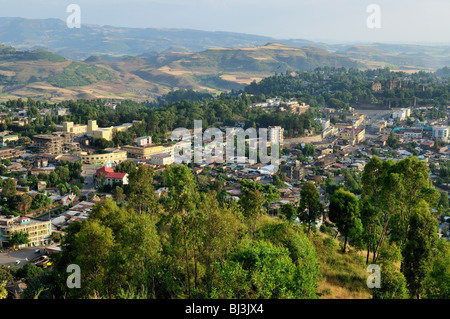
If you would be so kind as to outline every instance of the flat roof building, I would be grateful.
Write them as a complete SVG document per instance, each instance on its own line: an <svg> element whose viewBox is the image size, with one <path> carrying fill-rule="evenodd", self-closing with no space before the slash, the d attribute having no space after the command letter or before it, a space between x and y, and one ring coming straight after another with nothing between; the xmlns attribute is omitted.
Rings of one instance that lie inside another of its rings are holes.
<svg viewBox="0 0 450 319"><path fill-rule="evenodd" d="M18 217L10 216L0 216L0 247L10 247L10 242L11 236L16 232L24 232L29 234L29 242L27 246L31 247L38 246L50 243L49 239L52 231L51 222L49 221L41 221L37 219L22 216Z"/></svg>

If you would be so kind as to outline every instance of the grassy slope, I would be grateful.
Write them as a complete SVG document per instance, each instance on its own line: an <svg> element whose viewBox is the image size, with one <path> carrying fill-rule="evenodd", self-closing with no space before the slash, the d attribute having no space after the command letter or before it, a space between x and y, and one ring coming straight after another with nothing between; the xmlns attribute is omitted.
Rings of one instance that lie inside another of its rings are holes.
<svg viewBox="0 0 450 319"><path fill-rule="evenodd" d="M319 292L323 294L321 299L366 299L371 298L370 289L366 286L366 281L369 275L366 271L366 267L364 257L353 250L343 254L338 241L327 235L322 233L318 233L311 238L316 248L319 260L322 278L319 284Z"/></svg>

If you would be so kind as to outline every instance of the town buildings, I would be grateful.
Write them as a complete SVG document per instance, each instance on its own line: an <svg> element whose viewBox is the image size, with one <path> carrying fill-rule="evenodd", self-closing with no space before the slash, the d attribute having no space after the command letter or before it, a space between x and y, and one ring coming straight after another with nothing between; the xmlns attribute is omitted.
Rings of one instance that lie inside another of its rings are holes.
<svg viewBox="0 0 450 319"><path fill-rule="evenodd" d="M8 247L10 246L9 242L12 235L16 232L23 232L29 234L29 242L28 246L32 247L46 244L50 243L49 238L52 230L50 221L43 221L28 217L20 216L16 217L12 216L0 216L0 247Z"/></svg>
<svg viewBox="0 0 450 319"><path fill-rule="evenodd" d="M96 120L89 120L87 125L79 124L75 124L72 122L63 122L63 132L67 133L71 133L77 136L87 136L95 138L102 138L111 141L114 135L114 133L128 130L134 124L130 123L126 123L118 126L113 126L106 128L100 128L98 125Z"/></svg>

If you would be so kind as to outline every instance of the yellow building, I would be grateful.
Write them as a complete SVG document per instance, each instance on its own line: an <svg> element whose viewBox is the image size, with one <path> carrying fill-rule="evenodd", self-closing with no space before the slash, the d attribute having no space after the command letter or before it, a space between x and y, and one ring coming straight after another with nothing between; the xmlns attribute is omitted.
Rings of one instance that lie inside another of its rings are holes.
<svg viewBox="0 0 450 319"><path fill-rule="evenodd" d="M10 142L17 141L19 140L19 136L17 135L7 135L0 138L0 139L4 145L5 144L6 144Z"/></svg>
<svg viewBox="0 0 450 319"><path fill-rule="evenodd" d="M172 153L158 153L160 154L155 154L150 156L150 164L156 165L159 166L163 166L170 165L174 163L174 154Z"/></svg>
<svg viewBox="0 0 450 319"><path fill-rule="evenodd" d="M103 138L109 141L112 140L113 136L115 132L122 132L128 130L134 124L128 123L117 126L113 126L106 128L100 128L98 125L96 120L89 120L87 125L83 125L79 124L76 125L72 122L63 122L63 131L67 133L72 133L77 136L82 136L86 135L95 138Z"/></svg>
<svg viewBox="0 0 450 319"><path fill-rule="evenodd" d="M365 129L355 128L344 128L339 134L340 139L344 139L348 140L351 144L360 143L365 137Z"/></svg>
<svg viewBox="0 0 450 319"><path fill-rule="evenodd" d="M85 152L80 152L81 161L84 163L88 163L96 165L118 164L126 160L127 160L127 151L119 149L104 149L108 152L104 154L92 154L90 155Z"/></svg>
<svg viewBox="0 0 450 319"><path fill-rule="evenodd" d="M49 240L52 230L50 221L42 221L35 219L27 217L0 216L0 247L6 247L10 246L9 242L12 235L16 232L24 232L29 234L29 241L28 246L38 246L47 244L51 241Z"/></svg>
<svg viewBox="0 0 450 319"><path fill-rule="evenodd" d="M97 139L99 138L103 138L109 141L111 141L113 137L113 129L112 127L110 128L103 128L93 131L91 136Z"/></svg>
<svg viewBox="0 0 450 319"><path fill-rule="evenodd" d="M78 125L80 124L74 125L74 123L72 122L63 122L63 131L66 133L71 133L75 135L75 136L79 136L86 135L87 131L87 125Z"/></svg>
<svg viewBox="0 0 450 319"><path fill-rule="evenodd" d="M126 151L128 155L128 157L140 159L150 159L152 155L156 154L165 153L169 153L173 152L173 147L164 147L160 145L153 145L145 147L142 147L126 145L121 148Z"/></svg>

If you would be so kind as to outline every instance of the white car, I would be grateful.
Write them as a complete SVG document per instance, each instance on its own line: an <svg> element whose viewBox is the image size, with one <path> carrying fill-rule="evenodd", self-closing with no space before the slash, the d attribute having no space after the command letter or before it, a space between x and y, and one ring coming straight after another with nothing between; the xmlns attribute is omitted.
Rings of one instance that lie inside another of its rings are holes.
<svg viewBox="0 0 450 319"><path fill-rule="evenodd" d="M16 260L15 263L17 265L21 264L20 263L20 260Z"/></svg>

